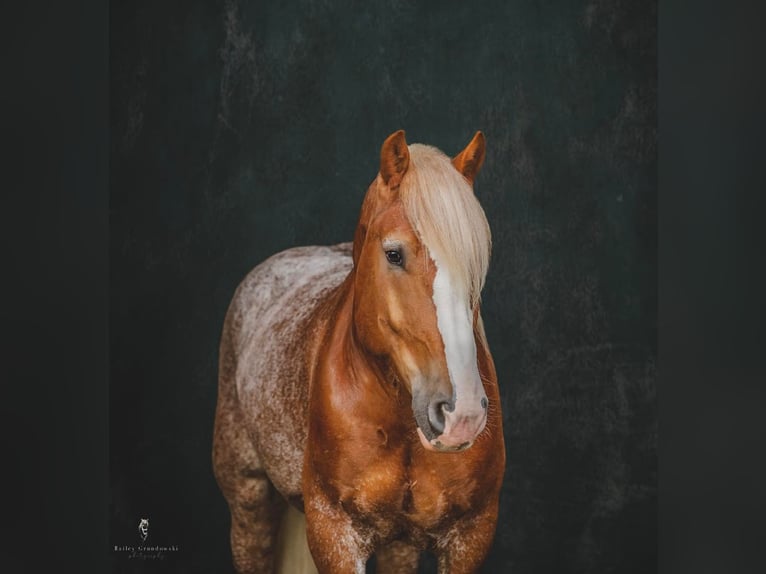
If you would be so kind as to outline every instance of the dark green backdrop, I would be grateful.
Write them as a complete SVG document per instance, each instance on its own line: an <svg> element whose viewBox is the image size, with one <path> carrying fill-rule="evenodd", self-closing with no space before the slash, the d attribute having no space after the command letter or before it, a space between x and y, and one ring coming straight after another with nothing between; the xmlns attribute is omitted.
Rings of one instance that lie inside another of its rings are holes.
<svg viewBox="0 0 766 574"><path fill-rule="evenodd" d="M480 129L487 135L488 156L475 188L493 229L494 254L482 301L487 332L500 377L508 460L498 531L485 573L654 572L657 554L656 231L656 3L643 1L325 2L320 1L132 3L111 5L110 382L110 540L113 545L136 545L139 518L150 518L150 542L179 546L162 560L140 560L113 553L115 572L229 572L228 511L213 478L209 454L216 394L217 346L225 310L237 284L250 269L276 251L300 244L328 244L351 239L363 193L376 173L380 143L393 130L405 128L409 141L432 144L453 155Z"/></svg>

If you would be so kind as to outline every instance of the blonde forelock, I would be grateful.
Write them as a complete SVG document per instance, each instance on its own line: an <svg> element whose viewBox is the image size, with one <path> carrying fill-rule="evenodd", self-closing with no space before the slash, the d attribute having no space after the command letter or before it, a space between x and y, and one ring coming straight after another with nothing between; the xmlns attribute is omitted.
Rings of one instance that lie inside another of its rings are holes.
<svg viewBox="0 0 766 574"><path fill-rule="evenodd" d="M489 225L484 212L467 180L454 168L449 157L436 148L420 144L411 144L409 148L410 156L410 165L400 184L400 196L405 213L420 239L440 266L446 267L452 280L469 295L472 308L478 303L488 269L491 250L491 235Z"/></svg>

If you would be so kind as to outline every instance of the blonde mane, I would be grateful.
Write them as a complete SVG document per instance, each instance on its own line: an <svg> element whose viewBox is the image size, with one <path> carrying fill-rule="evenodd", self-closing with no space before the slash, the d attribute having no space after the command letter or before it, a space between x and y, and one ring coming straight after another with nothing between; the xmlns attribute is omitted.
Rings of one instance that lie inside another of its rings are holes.
<svg viewBox="0 0 766 574"><path fill-rule="evenodd" d="M440 266L446 267L451 277L470 297L472 309L478 303L488 270L491 248L491 233L485 214L468 182L453 166L450 158L434 147L420 144L409 144L410 162L400 186L400 196L406 215L422 242L432 254Z"/></svg>

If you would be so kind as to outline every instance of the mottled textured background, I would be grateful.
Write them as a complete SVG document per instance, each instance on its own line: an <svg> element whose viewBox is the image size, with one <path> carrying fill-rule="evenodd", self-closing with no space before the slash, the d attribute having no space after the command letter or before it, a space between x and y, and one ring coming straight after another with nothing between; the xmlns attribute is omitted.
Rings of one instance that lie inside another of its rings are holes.
<svg viewBox="0 0 766 574"><path fill-rule="evenodd" d="M272 253L296 245L333 243L351 239L364 191L375 175L380 144L389 133L404 127L410 142L430 143L453 155L481 128L487 137L489 152L475 188L493 229L494 252L483 300L486 328L501 382L508 458L498 531L484 573L654 572L657 558L656 235L656 3L643 1L455 2L199 2L138 2L111 5L110 385L110 542L136 545L139 518L150 518L150 542L180 547L161 561L131 560L115 552L115 572L230 572L227 507L214 482L210 459L219 336L227 304L242 276Z"/></svg>

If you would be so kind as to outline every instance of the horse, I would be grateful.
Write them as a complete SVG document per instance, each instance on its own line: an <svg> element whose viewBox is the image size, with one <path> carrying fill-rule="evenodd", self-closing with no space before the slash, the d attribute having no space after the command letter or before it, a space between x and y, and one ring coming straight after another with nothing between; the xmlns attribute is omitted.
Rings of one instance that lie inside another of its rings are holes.
<svg viewBox="0 0 766 574"><path fill-rule="evenodd" d="M505 464L505 450L497 376L480 313L480 295L485 282L492 247L489 225L472 187L485 158L485 137L479 130L462 152L452 159L433 146L407 143L403 129L386 138L380 150L380 169L365 195L352 241L331 246L294 247L273 255L252 270L237 287L225 317L219 348L219 381L213 440L213 471L231 514L230 540L233 563L238 573L297 572L300 567L327 574L363 573L372 555L378 572L416 573L421 550L433 553L440 574L476 573L485 559L494 537ZM304 566L286 563L302 544Z"/></svg>

